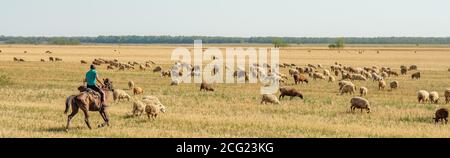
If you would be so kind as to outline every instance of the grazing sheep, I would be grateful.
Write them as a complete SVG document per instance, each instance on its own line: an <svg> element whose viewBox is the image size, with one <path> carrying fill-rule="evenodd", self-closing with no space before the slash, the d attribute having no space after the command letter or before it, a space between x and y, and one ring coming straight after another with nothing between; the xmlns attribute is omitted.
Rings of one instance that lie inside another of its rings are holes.
<svg viewBox="0 0 450 158"><path fill-rule="evenodd" d="M25 62L25 60L21 58L20 60L19 58L19 62Z"/></svg>
<svg viewBox="0 0 450 158"><path fill-rule="evenodd" d="M49 61L53 62L54 60L54 58L53 57L49 57Z"/></svg>
<svg viewBox="0 0 450 158"><path fill-rule="evenodd" d="M279 100L278 99L275 95L271 94L263 94L262 97L261 105L262 104L270 103L275 104L280 104Z"/></svg>
<svg viewBox="0 0 450 158"><path fill-rule="evenodd" d="M306 76L299 74L301 75L298 74L297 74L293 75L293 76L295 84L298 84L299 82L302 83L303 83L303 82L308 84L308 78Z"/></svg>
<svg viewBox="0 0 450 158"><path fill-rule="evenodd" d="M393 81L391 82L390 83L390 88L393 89L397 89L399 85L398 81Z"/></svg>
<svg viewBox="0 0 450 158"><path fill-rule="evenodd" d="M62 61L62 59L57 57L56 56L55 61Z"/></svg>
<svg viewBox="0 0 450 158"><path fill-rule="evenodd" d="M300 74L299 73L297 70L293 69L289 69L289 75L292 76L296 74Z"/></svg>
<svg viewBox="0 0 450 158"><path fill-rule="evenodd" d="M133 116L139 116L144 112L146 104L141 101L137 100L133 102L132 113Z"/></svg>
<svg viewBox="0 0 450 158"><path fill-rule="evenodd" d="M180 83L180 81L178 80L172 80L171 85L174 86L181 84Z"/></svg>
<svg viewBox="0 0 450 158"><path fill-rule="evenodd" d="M379 90L384 90L384 89L386 86L386 84L384 80L380 80L379 82L378 80L378 86Z"/></svg>
<svg viewBox="0 0 450 158"><path fill-rule="evenodd" d="M113 94L113 98L115 102L117 102L121 100L126 98L129 102L131 98L131 96L127 94L124 90L118 89L114 89Z"/></svg>
<svg viewBox="0 0 450 158"><path fill-rule="evenodd" d="M327 69L323 70L323 75L326 76L330 76L330 74L329 70L325 70Z"/></svg>
<svg viewBox="0 0 450 158"><path fill-rule="evenodd" d="M420 72L417 72L411 75L412 80L413 79L420 79L420 75L421 77Z"/></svg>
<svg viewBox="0 0 450 158"><path fill-rule="evenodd" d="M153 120L155 120L157 116L160 112L165 113L166 111L166 107L161 103L157 97L153 96L147 96L143 97L143 102L146 104L145 111L147 115L148 119L153 118Z"/></svg>
<svg viewBox="0 0 450 158"><path fill-rule="evenodd" d="M406 75L407 73L407 69L405 68L406 69L401 69L401 75Z"/></svg>
<svg viewBox="0 0 450 158"><path fill-rule="evenodd" d="M446 104L450 102L450 88L449 88L445 90L444 95L446 102Z"/></svg>
<svg viewBox="0 0 450 158"><path fill-rule="evenodd" d="M368 92L368 89L365 87L360 87L360 96L363 97L361 96L366 96Z"/></svg>
<svg viewBox="0 0 450 158"><path fill-rule="evenodd" d="M341 90L343 86L348 84L349 85L355 85L350 81L340 81L338 82L339 88L339 90Z"/></svg>
<svg viewBox="0 0 450 158"><path fill-rule="evenodd" d="M107 66L107 70L113 70L115 68L113 66L109 65Z"/></svg>
<svg viewBox="0 0 450 158"><path fill-rule="evenodd" d="M154 68L153 71L154 72L159 72L163 69L159 66L158 66Z"/></svg>
<svg viewBox="0 0 450 158"><path fill-rule="evenodd" d="M133 89L135 85L133 81L130 80L128 83L129 90Z"/></svg>
<svg viewBox="0 0 450 158"><path fill-rule="evenodd" d="M388 76L394 75L392 76L398 76L398 73L394 71L388 71L387 74L388 72Z"/></svg>
<svg viewBox="0 0 450 158"><path fill-rule="evenodd" d="M334 71L335 75L335 76L339 76L339 71L337 70Z"/></svg>
<svg viewBox="0 0 450 158"><path fill-rule="evenodd" d="M319 79L325 79L325 76L320 73L316 73L318 72L314 73L313 74L313 78L314 80Z"/></svg>
<svg viewBox="0 0 450 158"><path fill-rule="evenodd" d="M166 70L168 71L161 71L161 77L171 77L171 73L170 70Z"/></svg>
<svg viewBox="0 0 450 158"><path fill-rule="evenodd" d="M133 89L133 93L134 95L143 94L144 92L144 90L140 87L134 87Z"/></svg>
<svg viewBox="0 0 450 158"><path fill-rule="evenodd" d="M438 104L439 96L438 92L434 91L433 91L429 93L429 100L431 103Z"/></svg>
<svg viewBox="0 0 450 158"><path fill-rule="evenodd" d="M82 64L86 64L88 63L84 60L80 60L80 63Z"/></svg>
<svg viewBox="0 0 450 158"><path fill-rule="evenodd" d="M45 60L43 59L39 60L42 62L45 62Z"/></svg>
<svg viewBox="0 0 450 158"><path fill-rule="evenodd" d="M441 108L439 109L435 112L435 117L433 118L435 122L435 124L439 122L439 121L443 121L441 122L447 124L448 122L448 120L449 112L447 108Z"/></svg>
<svg viewBox="0 0 450 158"><path fill-rule="evenodd" d="M351 80L358 80L367 81L366 77L362 76L364 75L358 74L352 74L351 76Z"/></svg>
<svg viewBox="0 0 450 158"><path fill-rule="evenodd" d="M381 75L381 77L386 78L390 76L386 73L386 72L382 72Z"/></svg>
<svg viewBox="0 0 450 158"><path fill-rule="evenodd" d="M348 84L345 84L345 86L344 84L340 90L340 95L344 95L342 94L347 93L353 94L354 92L355 94L356 86Z"/></svg>
<svg viewBox="0 0 450 158"><path fill-rule="evenodd" d="M328 79L329 82L334 82L335 80L336 79L332 76L329 76Z"/></svg>
<svg viewBox="0 0 450 158"><path fill-rule="evenodd" d="M290 99L294 98L295 97L301 97L299 98L303 99L303 96L301 92L293 87L283 87L279 88L281 95L280 93L279 99L281 100L284 96L288 96L292 97Z"/></svg>
<svg viewBox="0 0 450 158"><path fill-rule="evenodd" d="M205 82L202 82L200 86L200 91L204 90L207 91L214 91L214 88L209 84Z"/></svg>
<svg viewBox="0 0 450 158"><path fill-rule="evenodd" d="M383 77L380 76L375 73L372 73L372 78L374 83L374 81L379 81L383 80Z"/></svg>
<svg viewBox="0 0 450 158"><path fill-rule="evenodd" d="M415 65L411 65L409 68L410 72L412 70L417 70L417 66Z"/></svg>
<svg viewBox="0 0 450 158"><path fill-rule="evenodd" d="M15 57L12 59L15 61L19 61L19 59Z"/></svg>
<svg viewBox="0 0 450 158"><path fill-rule="evenodd" d="M368 100L361 97L353 97L350 101L351 105L350 109L353 113L357 107L357 109L361 109L361 114L364 108L365 109L366 109L368 114L369 112L370 114L370 104Z"/></svg>
<svg viewBox="0 0 450 158"><path fill-rule="evenodd" d="M429 94L428 92L424 90L419 90L417 94L418 96L417 98L419 103L426 103L429 99Z"/></svg>

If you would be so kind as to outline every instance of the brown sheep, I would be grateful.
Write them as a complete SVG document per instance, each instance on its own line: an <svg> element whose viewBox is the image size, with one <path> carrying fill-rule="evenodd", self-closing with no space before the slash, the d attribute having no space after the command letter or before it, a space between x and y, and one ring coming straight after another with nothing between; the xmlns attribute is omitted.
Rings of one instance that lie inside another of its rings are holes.
<svg viewBox="0 0 450 158"><path fill-rule="evenodd" d="M397 89L399 85L398 81L393 81L391 82L390 83L390 88L393 89Z"/></svg>
<svg viewBox="0 0 450 158"><path fill-rule="evenodd" d="M297 74L294 74L293 76L295 84L301 83L305 83L308 84L308 78L306 76L299 74L301 75Z"/></svg>
<svg viewBox="0 0 450 158"><path fill-rule="evenodd" d="M18 60L21 62L25 62L25 60L21 58L21 59Z"/></svg>
<svg viewBox="0 0 450 158"><path fill-rule="evenodd" d="M419 73L421 72L417 72L411 75L412 80L413 79L420 79L421 74Z"/></svg>
<svg viewBox="0 0 450 158"><path fill-rule="evenodd" d="M134 87L133 89L133 93L134 95L143 94L144 92L144 90L140 87Z"/></svg>
<svg viewBox="0 0 450 158"><path fill-rule="evenodd" d="M282 87L280 88L279 89L281 94L280 94L279 98L280 100L286 96L290 96L290 99L293 99L293 97L301 97L299 98L303 99L303 97L302 93L293 87Z"/></svg>
<svg viewBox="0 0 450 158"><path fill-rule="evenodd" d="M134 82L130 80L128 83L128 86L131 91L132 88L133 90L135 86Z"/></svg>
<svg viewBox="0 0 450 158"><path fill-rule="evenodd" d="M214 88L209 84L205 82L202 82L200 86L200 91L204 90L207 91L214 91Z"/></svg>
<svg viewBox="0 0 450 158"><path fill-rule="evenodd" d="M54 60L54 58L53 57L49 57L49 61L53 62Z"/></svg>
<svg viewBox="0 0 450 158"><path fill-rule="evenodd" d="M415 65L411 65L409 68L410 72L412 70L417 70L417 66Z"/></svg>
<svg viewBox="0 0 450 158"><path fill-rule="evenodd" d="M107 70L113 70L115 68L113 66L109 65L107 66Z"/></svg>
<svg viewBox="0 0 450 158"><path fill-rule="evenodd" d="M86 64L88 63L84 60L80 60L80 63L82 64Z"/></svg>
<svg viewBox="0 0 450 158"><path fill-rule="evenodd" d="M19 59L15 57L12 59L15 61L19 61Z"/></svg>
<svg viewBox="0 0 450 158"><path fill-rule="evenodd" d="M441 108L439 109L435 112L435 117L433 119L435 122L435 124L439 122L439 121L443 121L441 122L447 124L448 122L448 118L449 112L447 108Z"/></svg>
<svg viewBox="0 0 450 158"><path fill-rule="evenodd" d="M407 73L407 69L405 68L406 69L401 69L401 73L402 75L406 75Z"/></svg>
<svg viewBox="0 0 450 158"><path fill-rule="evenodd" d="M60 58L56 57L55 60L56 61L64 61Z"/></svg>
<svg viewBox="0 0 450 158"><path fill-rule="evenodd" d="M154 72L159 72L163 69L159 66L158 66L154 68L153 71Z"/></svg>
<svg viewBox="0 0 450 158"><path fill-rule="evenodd" d="M39 60L42 62L45 62L45 60L43 59Z"/></svg>

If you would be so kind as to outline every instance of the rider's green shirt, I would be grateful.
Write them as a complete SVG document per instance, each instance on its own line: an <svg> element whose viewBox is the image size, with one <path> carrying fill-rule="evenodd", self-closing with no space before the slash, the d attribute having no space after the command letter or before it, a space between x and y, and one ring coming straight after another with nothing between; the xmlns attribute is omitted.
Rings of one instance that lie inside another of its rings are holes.
<svg viewBox="0 0 450 158"><path fill-rule="evenodd" d="M97 71L94 69L90 69L92 70L89 70L86 74L87 85L95 86L96 85Z"/></svg>

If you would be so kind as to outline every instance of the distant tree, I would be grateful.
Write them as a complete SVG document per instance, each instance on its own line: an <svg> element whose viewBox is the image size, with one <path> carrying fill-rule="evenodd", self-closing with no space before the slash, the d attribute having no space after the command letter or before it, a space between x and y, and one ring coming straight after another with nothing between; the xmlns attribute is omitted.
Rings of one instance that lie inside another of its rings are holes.
<svg viewBox="0 0 450 158"><path fill-rule="evenodd" d="M330 49L335 49L336 47L336 45L334 44L329 44L328 47Z"/></svg>
<svg viewBox="0 0 450 158"><path fill-rule="evenodd" d="M340 38L336 40L338 41L335 42L335 47L339 49L343 49L345 45L345 41L344 38Z"/></svg>
<svg viewBox="0 0 450 158"><path fill-rule="evenodd" d="M275 48L283 47L287 46L287 44L283 39L279 38L275 38L274 40L273 38L272 44L273 44Z"/></svg>

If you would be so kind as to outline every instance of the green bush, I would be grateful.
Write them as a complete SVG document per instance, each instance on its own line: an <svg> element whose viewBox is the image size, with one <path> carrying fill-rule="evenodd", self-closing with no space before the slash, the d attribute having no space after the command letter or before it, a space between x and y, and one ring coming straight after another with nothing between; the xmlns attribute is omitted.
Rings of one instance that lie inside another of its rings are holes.
<svg viewBox="0 0 450 158"><path fill-rule="evenodd" d="M11 82L7 75L5 74L0 74L0 85L6 85L11 83Z"/></svg>

